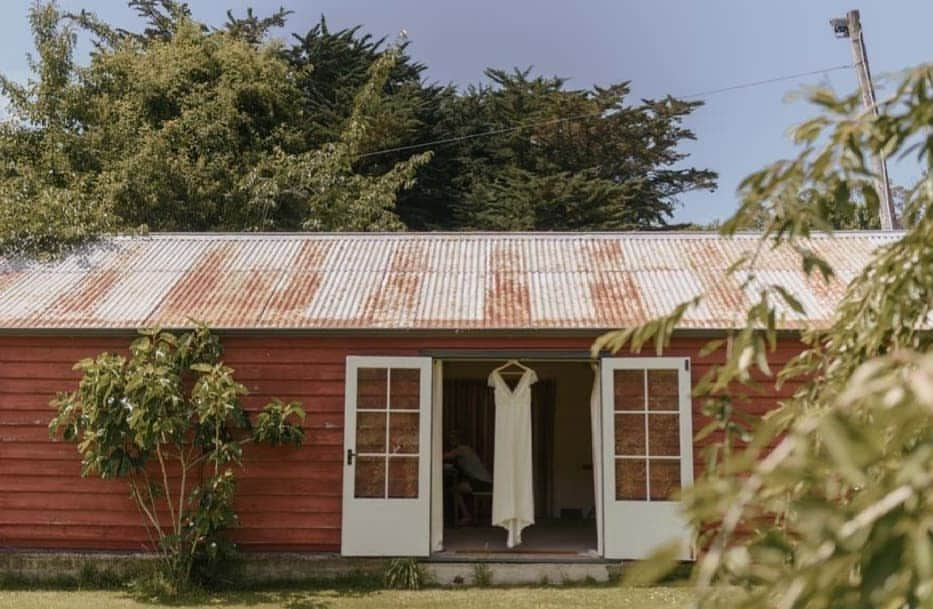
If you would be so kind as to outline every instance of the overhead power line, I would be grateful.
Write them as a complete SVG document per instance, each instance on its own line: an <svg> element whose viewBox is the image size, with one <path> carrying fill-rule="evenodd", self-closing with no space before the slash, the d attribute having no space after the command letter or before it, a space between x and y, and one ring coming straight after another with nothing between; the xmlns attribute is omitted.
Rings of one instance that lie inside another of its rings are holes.
<svg viewBox="0 0 933 609"><path fill-rule="evenodd" d="M677 97L685 99L705 97L725 92L749 88L777 82L792 80L803 77L823 74L835 71L843 70L852 68L853 64L844 64L817 70L793 74L740 84L730 86Z"/></svg>
<svg viewBox="0 0 933 609"><path fill-rule="evenodd" d="M417 149L436 145L440 145L512 132L532 127L549 125L602 116L604 112L582 114L536 122L525 123L516 126L494 129L467 135L453 137L422 143L402 146L370 152L358 155L358 158Z"/></svg>
<svg viewBox="0 0 933 609"><path fill-rule="evenodd" d="M468 140L514 132L533 127L544 126L593 118L603 117L606 112L600 112L581 114L541 121L525 123L508 127L497 128L472 134L439 139L427 142L383 149L360 154L355 158L361 158L420 149L435 146L450 144ZM705 98L717 94L810 76L822 74L852 68L852 64L846 64L821 69L775 77L763 80L755 81L685 95L673 96L679 99L692 99Z"/></svg>

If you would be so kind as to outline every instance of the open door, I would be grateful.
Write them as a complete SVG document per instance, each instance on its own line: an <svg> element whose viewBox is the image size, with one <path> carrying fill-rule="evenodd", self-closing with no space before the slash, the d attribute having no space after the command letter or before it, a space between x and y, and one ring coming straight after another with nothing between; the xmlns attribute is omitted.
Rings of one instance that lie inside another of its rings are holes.
<svg viewBox="0 0 933 609"><path fill-rule="evenodd" d="M673 542L680 542L682 559L691 559L691 530L681 511L681 503L671 498L681 489L693 482L692 435L689 358L660 357L656 358L606 358L602 360L601 371L603 442L603 482L604 546L605 557L616 559L638 559L647 557L657 546Z"/></svg>
<svg viewBox="0 0 933 609"><path fill-rule="evenodd" d="M346 375L345 452L343 487L342 554L346 556L428 556L430 532L431 398L431 359L424 357L381 357L351 356L347 358Z"/></svg>

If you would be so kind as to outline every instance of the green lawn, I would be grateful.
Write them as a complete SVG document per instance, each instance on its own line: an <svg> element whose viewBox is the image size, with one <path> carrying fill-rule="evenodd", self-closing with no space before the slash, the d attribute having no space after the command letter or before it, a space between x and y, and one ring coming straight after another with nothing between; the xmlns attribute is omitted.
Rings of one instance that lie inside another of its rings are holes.
<svg viewBox="0 0 933 609"><path fill-rule="evenodd" d="M410 592L391 591L355 592L317 590L313 591L284 590L280 591L231 593L207 597L198 602L163 605L173 607L195 607L233 609L387 609L398 607L417 609L460 609L498 607L513 609L602 609L675 609L686 606L691 597L691 589L684 587L633 588L621 587L565 588L500 588L449 590L436 589ZM121 591L0 591L0 609L114 609L156 607L161 605L136 600Z"/></svg>

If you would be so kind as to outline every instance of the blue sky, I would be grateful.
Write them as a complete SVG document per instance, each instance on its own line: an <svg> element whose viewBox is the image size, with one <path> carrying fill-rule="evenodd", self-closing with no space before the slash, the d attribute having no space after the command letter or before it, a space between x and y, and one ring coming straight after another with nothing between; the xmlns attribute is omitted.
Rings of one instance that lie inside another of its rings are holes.
<svg viewBox="0 0 933 609"><path fill-rule="evenodd" d="M303 0L193 0L189 2L196 17L210 23L222 23L226 7L239 12L252 5L261 15L281 5L294 11L287 30L303 32L325 14L332 29L359 24L368 32L393 38L404 28L409 33L412 55L428 65L429 80L462 84L481 80L484 67L534 67L539 73L571 77L570 85L580 87L631 80L635 97L683 95L851 63L850 41L834 39L827 20L854 8L860 8L873 72L877 78L933 59L933 37L928 34L933 18L933 1L915 0L815 0L576 0ZM856 87L854 71L844 70L710 96L688 123L699 139L683 148L691 154L688 163L720 172L720 187L715 193L699 192L683 196L676 220L704 222L727 216L736 205L735 188L744 176L774 160L794 153L787 136L788 128L814 112L803 101L788 101L788 93L806 85L828 85L841 94ZM19 81L28 75L25 53L32 49L26 16L29 0L7 0L0 28L0 72ZM119 0L60 0L64 10L91 9L112 24L134 26L135 15ZM893 181L904 183L917 175L916 165L902 163L891 168Z"/></svg>

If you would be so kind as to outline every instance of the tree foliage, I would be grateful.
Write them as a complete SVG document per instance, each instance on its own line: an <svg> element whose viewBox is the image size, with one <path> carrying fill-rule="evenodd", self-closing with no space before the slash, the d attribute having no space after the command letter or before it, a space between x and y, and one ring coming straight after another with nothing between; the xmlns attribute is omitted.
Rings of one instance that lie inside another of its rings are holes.
<svg viewBox="0 0 933 609"><path fill-rule="evenodd" d="M0 249L54 252L112 229L116 223L107 206L94 196L94 178L80 166L86 159L76 126L81 96L73 81L76 34L73 28L62 23L55 6L37 4L29 13L37 53L28 60L36 77L25 84L20 84L0 75L0 92L10 100L12 117L0 124Z"/></svg>
<svg viewBox="0 0 933 609"><path fill-rule="evenodd" d="M354 98L367 82L367 73L385 51L385 39L374 39L357 27L331 31L324 17L305 33L293 36L294 43L285 51L289 61L300 76L296 83L302 92L309 147L332 140L349 123ZM377 175L387 172L395 164L408 158L410 151L372 154L381 151L435 141L446 135L440 122L446 108L456 101L454 88L424 82L426 66L413 60L407 53L408 41L403 41L396 46L397 58L382 86L379 103L370 108L371 126L354 162L358 171L365 175ZM419 168L412 187L399 192L396 210L402 223L411 230L456 228L452 221L449 185L452 153L451 148L430 146L416 149L432 151L432 161Z"/></svg>
<svg viewBox="0 0 933 609"><path fill-rule="evenodd" d="M386 162L395 162L411 148L433 141L434 160L420 169L413 187L399 194L398 213L408 227L418 229L559 230L664 228L676 207L678 195L691 190L716 187L715 172L681 167L687 156L677 148L695 135L682 123L701 103L667 98L630 105L628 82L590 90L567 90L566 79L532 76L530 70L486 70L488 84L466 87L463 91L422 82L425 66L403 55L386 84L380 131L374 128L371 150L391 152L360 158L361 171L384 171ZM313 67L299 84L305 95L317 139L338 127L346 117L346 100L362 85L365 68L377 57L382 43L354 28L331 32L323 19L291 48L288 56L297 68Z"/></svg>
<svg viewBox="0 0 933 609"><path fill-rule="evenodd" d="M0 92L10 100L10 119L0 124L0 199L0 252L53 253L101 233L137 230L167 231L476 229L523 230L641 229L666 227L682 192L716 186L714 172L686 167L679 145L695 136L682 123L699 104L670 98L629 103L627 82L588 90L568 90L565 79L534 76L528 71L487 70L487 84L463 88L425 82L425 66L407 55L407 41L389 46L356 28L331 31L324 19L288 44L269 39L270 32L285 25L289 12L227 14L227 22L216 28L194 20L188 5L177 0L129 0L143 25L136 31L114 27L87 10L65 15L52 0L35 4L29 13L37 52L31 81L23 85L0 78ZM75 62L75 42L80 32L89 34L95 44L87 66Z"/></svg>
<svg viewBox="0 0 933 609"><path fill-rule="evenodd" d="M241 464L244 446L252 442L274 445L301 445L305 436L300 424L305 415L299 403L275 400L262 409L253 424L241 403L248 390L234 379L234 371L223 364L221 342L204 327L179 335L157 330L146 331L130 345L129 356L107 353L79 361L74 367L83 375L74 392L59 394L51 404L58 412L49 424L50 432L76 444L81 459L82 475L127 481L154 550L158 552L161 571L173 594L190 584L193 568L205 568L231 551L232 545L222 532L238 523L232 506L236 487L235 469Z"/></svg>
<svg viewBox="0 0 933 609"><path fill-rule="evenodd" d="M469 88L462 101L465 112L450 122L466 124L473 130L503 130L499 135L463 142L457 160L465 169L459 182L462 193L455 211L467 227L500 230L630 230L665 226L675 208L678 195L693 189L714 188L716 175L711 171L675 167L687 157L676 148L684 141L695 138L681 123L700 103L667 98L630 105L628 82L590 90L567 90L565 78L532 77L529 71L486 70L490 85ZM523 129L507 130L515 125L531 125Z"/></svg>
<svg viewBox="0 0 933 609"><path fill-rule="evenodd" d="M426 151L385 167L384 171L360 173L354 163L374 130L385 83L400 53L390 47L367 66L363 84L350 98L348 120L325 141L309 140L303 94L296 84L302 74L286 60L281 45L257 40L266 30L285 19L282 11L263 20L250 13L242 20L232 17L226 29L212 30L192 20L186 6L169 0L131 2L148 21L142 34L114 30L88 12L67 18L51 3L34 5L30 15L39 56L33 63L36 78L23 87L4 78L0 85L11 101L12 118L0 130L0 156L7 160L0 174L0 197L7 203L0 212L0 250L53 251L102 232L135 229L190 231L229 230L388 230L402 228L394 212L396 191L411 185L416 169L430 158ZM93 31L98 43L87 67L74 64L75 23Z"/></svg>
<svg viewBox="0 0 933 609"><path fill-rule="evenodd" d="M698 605L761 608L929 607L933 601L933 367L933 245L933 184L929 173L933 158L933 66L928 64L909 71L877 118L861 110L858 95L840 99L823 90L811 96L824 113L794 129L802 150L795 158L778 162L748 177L742 185L742 207L722 228L727 236L753 223L764 228L757 249L737 262L730 273L757 296L737 329L705 350L724 353L724 363L713 367L693 391L713 421L700 435L722 430L727 440L714 446L707 475L684 495L688 512L697 526L702 553L693 577L702 590L721 582L741 585L745 593L701 596ZM833 277L833 269L807 239L815 232L832 230L832 204L856 195L876 210L878 198L869 158L878 153L917 158L924 175L905 195L905 232L876 252L865 270L850 283L829 327L803 333L804 351L778 372L767 362L777 343L776 321L784 314L807 313L800 299L780 284L768 284L757 266L757 253L766 248L781 248L797 253L802 269L817 281ZM662 351L681 316L704 300L703 295L648 325L606 335L593 348L640 347L651 342ZM778 390L787 385L799 387L760 423L748 424L735 418L742 405L728 396Z"/></svg>

